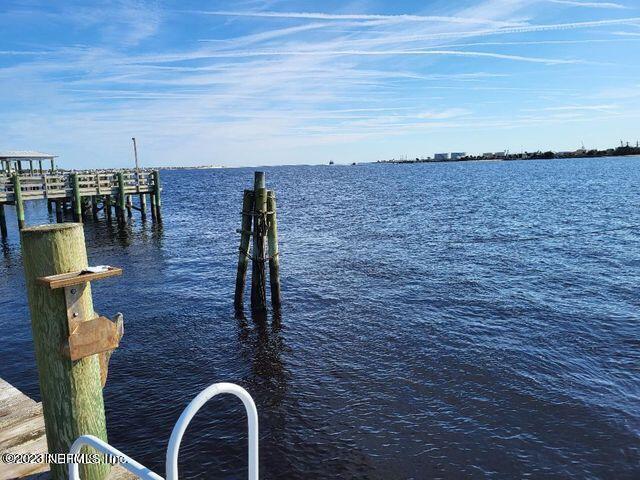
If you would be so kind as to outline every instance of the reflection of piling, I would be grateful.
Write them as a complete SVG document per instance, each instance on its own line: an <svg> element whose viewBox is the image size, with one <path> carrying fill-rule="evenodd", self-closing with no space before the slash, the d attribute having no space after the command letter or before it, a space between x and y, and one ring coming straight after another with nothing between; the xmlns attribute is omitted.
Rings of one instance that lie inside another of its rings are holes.
<svg viewBox="0 0 640 480"><path fill-rule="evenodd" d="M240 232L241 236L237 271L235 295L234 303L236 310L242 310L246 275L249 258L251 230L254 199L254 193L250 190L245 190L243 199L242 218L241 228Z"/></svg>
<svg viewBox="0 0 640 480"><path fill-rule="evenodd" d="M272 306L275 311L279 311L281 300L280 291L278 238L277 231L276 203L275 192L269 190L267 200L267 216L268 230L267 234L268 242L269 268L269 272Z"/></svg>
<svg viewBox="0 0 640 480"><path fill-rule="evenodd" d="M280 292L275 193L266 191L265 172L255 172L254 185L254 191L245 190L243 199L242 222L239 232L241 234L234 303L237 311L242 311L246 274L249 258L252 262L251 297L251 308L253 312L258 314L266 312L267 308L266 293L266 262L269 261L271 296L273 309L277 311L280 307ZM252 249L249 253L249 247L252 242Z"/></svg>

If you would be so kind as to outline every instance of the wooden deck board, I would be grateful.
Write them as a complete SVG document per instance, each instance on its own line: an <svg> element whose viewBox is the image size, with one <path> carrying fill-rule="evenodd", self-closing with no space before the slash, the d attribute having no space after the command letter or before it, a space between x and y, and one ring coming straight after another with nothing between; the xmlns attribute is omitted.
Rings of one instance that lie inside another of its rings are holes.
<svg viewBox="0 0 640 480"><path fill-rule="evenodd" d="M44 421L42 410L42 405L25 395L6 381L0 378L0 452L17 454L24 453L47 453L47 448ZM49 464L10 464L0 463L0 480L11 480L21 478L32 480L50 480ZM115 466L107 480L129 480L137 478L119 466Z"/></svg>

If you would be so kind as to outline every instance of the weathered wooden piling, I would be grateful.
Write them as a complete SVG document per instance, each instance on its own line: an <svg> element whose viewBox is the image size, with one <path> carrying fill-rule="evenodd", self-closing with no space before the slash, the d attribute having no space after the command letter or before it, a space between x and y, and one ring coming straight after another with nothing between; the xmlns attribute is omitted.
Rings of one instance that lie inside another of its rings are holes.
<svg viewBox="0 0 640 480"><path fill-rule="evenodd" d="M6 238L8 235L7 229L5 212L5 208L4 204L0 204L0 233L2 237L2 238Z"/></svg>
<svg viewBox="0 0 640 480"><path fill-rule="evenodd" d="M241 311L243 308L243 300L246 281L246 274L250 257L250 246L252 222L254 199L254 192L250 190L245 190L243 197L242 218L240 234L241 234L239 252L235 292L234 303L236 311Z"/></svg>
<svg viewBox="0 0 640 480"><path fill-rule="evenodd" d="M14 192L14 199L19 229L22 230L25 226L25 220L24 205L22 195L22 191L20 177L18 173L14 173L12 179L13 186Z"/></svg>
<svg viewBox="0 0 640 480"><path fill-rule="evenodd" d="M23 258L35 349L47 436L49 453L67 453L71 444L79 435L92 434L105 441L107 439L99 360L97 355L91 355L74 361L63 353L64 341L70 337L69 324L77 317L88 320L95 317L90 286L87 282L68 291L54 290L40 283L37 279L41 277L84 270L88 265L83 230L81 224L66 223L27 228L22 231ZM87 464L82 466L82 478L86 480L103 480L108 473L110 466L103 464ZM51 464L53 480L67 479L66 464Z"/></svg>
<svg viewBox="0 0 640 480"><path fill-rule="evenodd" d="M266 263L269 262L269 281L271 292L271 302L275 313L279 313L281 305L281 295L279 273L279 257L275 193L266 189L265 172L255 172L253 190L244 190L241 228L237 231L241 234L234 301L234 305L237 312L241 312L243 308L243 298L248 260L252 260L251 299L251 309L254 314L262 315L267 311L266 290ZM253 237L251 253L249 251L251 237Z"/></svg>
<svg viewBox="0 0 640 480"><path fill-rule="evenodd" d="M126 195L126 206L127 216L128 218L132 218L132 214L133 206L132 202L131 195Z"/></svg>
<svg viewBox="0 0 640 480"><path fill-rule="evenodd" d="M73 192L73 207L74 221L82 223L82 199L80 191L79 180L78 174L74 173L71 177L72 186Z"/></svg>
<svg viewBox="0 0 640 480"><path fill-rule="evenodd" d="M63 211L63 207L64 201L62 200L56 200L55 203L56 223L62 223L64 222Z"/></svg>
<svg viewBox="0 0 640 480"><path fill-rule="evenodd" d="M155 198L155 203L156 215L157 219L161 219L161 209L162 205L161 198L161 191L160 172L157 170L153 172L154 186L154 190L153 195Z"/></svg>
<svg viewBox="0 0 640 480"><path fill-rule="evenodd" d="M259 312L266 311L266 279L265 264L266 260L265 251L266 230L267 194L265 176L265 172L255 172L254 183L253 248L251 303L251 309L255 312Z"/></svg>
<svg viewBox="0 0 640 480"><path fill-rule="evenodd" d="M267 199L267 218L268 228L267 232L269 264L269 273L271 297L272 308L276 311L280 310L281 304L280 284L279 271L279 253L277 228L276 201L275 192L268 190Z"/></svg>
<svg viewBox="0 0 640 480"><path fill-rule="evenodd" d="M146 203L146 196L144 193L140 193L142 194L139 194L140 209L141 217L142 219L146 219L146 212L147 208Z"/></svg>
<svg viewBox="0 0 640 480"><path fill-rule="evenodd" d="M118 182L118 200L116 206L116 212L118 221L123 222L124 220L124 214L126 205L125 184L124 180L124 176L122 172L118 172L117 176Z"/></svg>

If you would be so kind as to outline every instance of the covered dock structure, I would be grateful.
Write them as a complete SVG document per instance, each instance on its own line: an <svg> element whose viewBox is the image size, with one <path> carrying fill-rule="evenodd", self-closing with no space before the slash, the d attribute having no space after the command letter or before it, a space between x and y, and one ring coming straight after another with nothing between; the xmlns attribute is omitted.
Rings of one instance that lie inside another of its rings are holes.
<svg viewBox="0 0 640 480"><path fill-rule="evenodd" d="M0 152L0 174L9 175L16 173L23 175L28 174L34 175L35 174L41 175L47 172L52 173L56 170L55 160L57 156L52 154L35 151L8 151L6 152ZM49 164L43 166L43 162Z"/></svg>

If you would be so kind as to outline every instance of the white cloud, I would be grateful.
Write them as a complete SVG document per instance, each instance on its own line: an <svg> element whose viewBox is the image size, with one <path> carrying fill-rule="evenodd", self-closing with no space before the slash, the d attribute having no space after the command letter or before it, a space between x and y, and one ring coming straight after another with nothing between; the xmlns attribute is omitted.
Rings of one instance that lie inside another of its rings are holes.
<svg viewBox="0 0 640 480"><path fill-rule="evenodd" d="M567 0L547 0L548 2L558 4L576 7L600 8L609 9L628 9L629 7L618 3L608 2L591 2L587 1Z"/></svg>

